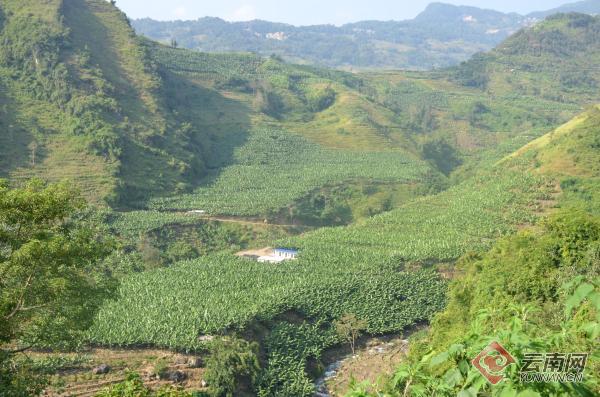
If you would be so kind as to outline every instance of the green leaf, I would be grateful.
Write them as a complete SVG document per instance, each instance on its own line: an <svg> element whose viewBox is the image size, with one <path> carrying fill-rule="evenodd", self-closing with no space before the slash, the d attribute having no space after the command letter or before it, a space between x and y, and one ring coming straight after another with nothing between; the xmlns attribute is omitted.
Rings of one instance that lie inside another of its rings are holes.
<svg viewBox="0 0 600 397"><path fill-rule="evenodd" d="M462 375L458 369L457 368L453 368L446 372L444 376L445 383L446 382L450 387L454 387L462 383L464 379Z"/></svg>
<svg viewBox="0 0 600 397"><path fill-rule="evenodd" d="M568 298L565 304L565 314L570 315L573 309L579 306L584 299L592 292L594 291L594 285L587 283L583 283L577 288L575 292L572 296Z"/></svg>
<svg viewBox="0 0 600 397"><path fill-rule="evenodd" d="M596 309L596 310L600 310L600 293L596 292L593 292L587 297L589 301L593 304Z"/></svg>
<svg viewBox="0 0 600 397"><path fill-rule="evenodd" d="M460 344L454 344L449 347L448 352L451 355L456 355L456 354L464 351L465 347L464 345Z"/></svg>
<svg viewBox="0 0 600 397"><path fill-rule="evenodd" d="M498 397L516 397L517 395L517 390L516 390L510 385L506 385L502 390L499 395Z"/></svg>
<svg viewBox="0 0 600 397"><path fill-rule="evenodd" d="M433 357L430 362L430 367L433 367L438 366L446 362L449 358L449 353L447 352L443 352Z"/></svg>
<svg viewBox="0 0 600 397"><path fill-rule="evenodd" d="M470 365L468 361L466 360L462 360L458 363L458 367L462 374L465 375L469 372L470 368Z"/></svg>
<svg viewBox="0 0 600 397"><path fill-rule="evenodd" d="M583 323L582 328L590 339L592 340L596 340L600 335L600 325L596 322L590 322L585 324L584 325Z"/></svg>
<svg viewBox="0 0 600 397"><path fill-rule="evenodd" d="M585 299L590 293L594 291L594 287L592 284L586 283L582 283L576 290L574 294L574 296L576 296L581 300Z"/></svg>

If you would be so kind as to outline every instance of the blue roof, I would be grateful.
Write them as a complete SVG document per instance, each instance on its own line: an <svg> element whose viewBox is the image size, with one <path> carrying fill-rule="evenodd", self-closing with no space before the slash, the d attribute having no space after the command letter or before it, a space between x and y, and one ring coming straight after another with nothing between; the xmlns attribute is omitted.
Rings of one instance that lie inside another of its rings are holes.
<svg viewBox="0 0 600 397"><path fill-rule="evenodd" d="M276 252L289 253L293 254L297 254L298 252L299 251L295 249L277 248L273 250Z"/></svg>

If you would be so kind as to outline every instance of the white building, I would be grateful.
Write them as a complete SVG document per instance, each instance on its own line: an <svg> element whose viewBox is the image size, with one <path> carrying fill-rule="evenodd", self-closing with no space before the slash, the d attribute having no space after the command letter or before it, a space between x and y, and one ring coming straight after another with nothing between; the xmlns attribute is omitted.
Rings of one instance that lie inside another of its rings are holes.
<svg viewBox="0 0 600 397"><path fill-rule="evenodd" d="M293 249L275 248L270 255L260 256L256 261L263 263L279 263L288 260L293 260L297 259L298 251Z"/></svg>

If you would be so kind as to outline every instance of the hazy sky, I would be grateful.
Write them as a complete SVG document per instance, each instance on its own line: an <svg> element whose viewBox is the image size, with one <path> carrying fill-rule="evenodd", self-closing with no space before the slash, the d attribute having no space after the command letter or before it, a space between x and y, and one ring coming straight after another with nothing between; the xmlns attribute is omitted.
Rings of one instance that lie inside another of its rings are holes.
<svg viewBox="0 0 600 397"><path fill-rule="evenodd" d="M192 19L207 16L216 16L227 20L236 21L259 19L300 25L332 23L337 25L349 22L372 19L381 20L400 20L414 17L433 0L265 0L117 0L117 5L132 18L150 17L158 20ZM461 5L470 5L507 12L525 13L552 8L575 0L447 0L443 2Z"/></svg>

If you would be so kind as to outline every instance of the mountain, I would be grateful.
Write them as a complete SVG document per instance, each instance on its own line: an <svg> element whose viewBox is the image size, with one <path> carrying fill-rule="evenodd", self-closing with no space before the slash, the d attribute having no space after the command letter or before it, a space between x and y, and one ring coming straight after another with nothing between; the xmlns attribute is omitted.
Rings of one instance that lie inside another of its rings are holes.
<svg viewBox="0 0 600 397"><path fill-rule="evenodd" d="M68 178L81 187L90 199L99 203L107 201L116 206L137 201L151 194L172 191L195 175L201 174L203 169L199 145L190 138L189 128L178 121L165 101L165 87L144 46L129 25L125 15L107 1L53 0L41 4L36 0L0 2L3 18L2 43L0 50L1 121L0 172L15 181L37 176L52 181Z"/></svg>
<svg viewBox="0 0 600 397"><path fill-rule="evenodd" d="M552 9L546 11L534 12L527 15L531 18L542 19L550 15L558 13L567 13L574 12L590 14L595 15L600 13L600 1L596 0L586 0L582 1L566 4L562 6Z"/></svg>
<svg viewBox="0 0 600 397"><path fill-rule="evenodd" d="M422 73L384 73L354 74L315 67L289 64L276 57L267 58L250 54L208 54L164 46L136 36L123 13L105 0L55 0L38 6L31 0L18 7L9 0L2 2L4 42L0 47L1 123L0 172L15 183L36 176L52 181L68 178L81 187L89 199L121 209L192 210L200 208L222 216L248 216L314 224L344 224L395 207L408 198L444 187L448 175L459 168L478 167L479 161L495 161L515 145L526 143L551 127L566 120L595 98L594 86L600 79L592 65L598 57L597 19L584 15L564 16L519 33L492 52L445 71ZM541 42L540 53L528 54L527 42ZM426 20L433 22L437 6L433 5ZM306 163L321 165L307 172ZM272 187L275 180L280 188L275 194Z"/></svg>
<svg viewBox="0 0 600 397"><path fill-rule="evenodd" d="M285 62L281 57L244 53L208 53L175 48L136 35L125 15L105 0L0 0L0 169L3 206L0 233L2 284L9 287L1 315L42 310L70 335L69 323L93 323L76 347L104 347L86 350L86 356L60 354L70 345L36 345L36 337L13 342L9 326L0 347L0 395L31 395L37 393L4 393L7 373L55 374L46 394L182 395L177 390L144 391L141 382L150 387L176 383L194 394L311 397L333 351L337 357L350 328L364 333L367 348L375 350L370 337L404 333L429 323L433 333L415 332L410 343L415 366L399 372L386 392L391 395L471 395L495 393L467 362L492 340L512 343L517 358L542 346L545 352L589 352L597 345L598 284L583 281L598 276L600 223L592 218L600 212L599 152L600 17L574 13L554 15L505 39L494 49L447 69L428 71L384 71L357 73ZM28 280L53 285L69 294L48 297L54 303L91 292L64 288L71 261L81 261L90 280L100 273L118 276L117 281L93 319L70 307L57 309L28 300ZM92 206L73 216L64 212L80 202L64 204L62 187L15 189L34 177L79 187ZM533 384L542 391L525 395L597 395L597 363L593 361L583 384ZM298 259L275 264L258 262L268 247L298 248ZM115 249L102 263L90 262L87 253L95 239ZM448 15L444 5L432 5L419 23L441 26L440 15ZM37 349L30 359L6 361L6 357L30 340ZM28 321L19 333L26 337L47 330L45 321ZM52 266L59 279L30 269L31 260ZM56 248L56 255L46 259L45 242ZM352 362L371 356L380 362L380 356L358 353ZM464 275L449 288L446 279ZM476 24L477 14L459 23ZM520 391L529 385L505 382ZM501 394L515 396L518 391L506 388Z"/></svg>
<svg viewBox="0 0 600 397"><path fill-rule="evenodd" d="M491 49L517 30L536 22L543 17L509 14L473 7L457 6L440 3L432 3L413 20L399 21L366 21L347 24L339 27L328 25L298 27L285 24L257 20L248 22L227 22L218 18L202 18L195 21L179 21L161 22L148 19L133 20L132 24L138 33L168 45L173 39L183 48L209 52L252 52L265 56L276 54L291 62L312 64L338 68L355 69L385 68L390 69L428 69L453 65L465 60L475 53ZM557 11L595 12L597 0L570 5Z"/></svg>
<svg viewBox="0 0 600 397"><path fill-rule="evenodd" d="M463 256L457 263L458 274L449 287L447 306L434 317L428 330L412 337L408 358L400 361L385 385L357 383L364 379L358 378L351 389L362 396L375 397L382 388L390 396L419 396L424 388L443 396L454 396L462 390L469 390L470 395L483 395L489 388L487 381L473 382L479 376L475 368L467 363L493 340L498 341L512 355L519 357L529 350L561 350L575 343L580 349L593 348L597 335L592 329L597 324L600 307L598 300L598 258L585 252L594 251L600 237L600 168L600 107L593 106L565 124L523 147L498 163L495 168L504 173L516 172L521 175L531 174L545 179L548 186L554 184L554 190L541 195L530 207L547 215L533 227L521 226L522 230L498 240L490 250ZM589 379L578 384L564 383L548 383L530 384L525 391L518 375L507 371L501 385L492 390L503 394L521 392L533 395L588 396L599 394L597 381ZM552 307L564 314L559 319L544 311L545 307ZM409 377L413 370L418 371L419 377Z"/></svg>

